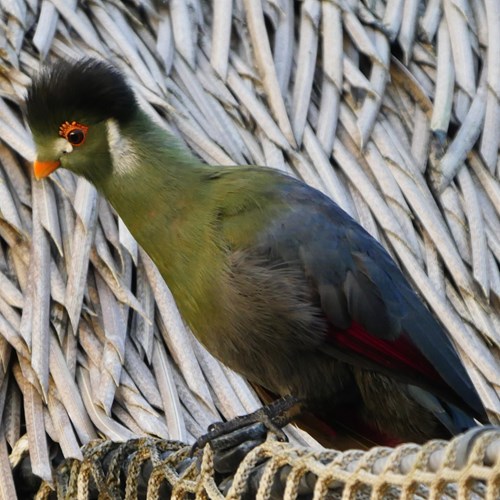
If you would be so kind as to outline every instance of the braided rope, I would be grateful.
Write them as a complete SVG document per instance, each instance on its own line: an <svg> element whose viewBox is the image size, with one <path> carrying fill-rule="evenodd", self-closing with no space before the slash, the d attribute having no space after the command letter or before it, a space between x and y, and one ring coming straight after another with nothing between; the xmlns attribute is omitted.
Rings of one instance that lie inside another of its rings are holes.
<svg viewBox="0 0 500 500"><path fill-rule="evenodd" d="M459 436L450 441L434 440L423 445L405 444L393 449L377 447L365 452L354 450L343 452L331 450L313 451L309 448L278 442L271 437L264 443L250 451L232 474L217 474L214 464L214 451L208 446L194 457L190 457L190 447L178 442L147 438L118 443L105 440L94 441L84 446L84 461L71 460L63 462L57 470L56 491L59 498L87 498L98 493L100 498L145 498L155 500L170 494L172 498L184 498L190 495L200 498L237 500L249 495L262 499L281 498L292 499L304 495L315 500L326 498L430 498L481 498L492 500L500 499L500 429L484 429L480 431ZM48 483L43 483L36 496L37 500L48 499L52 491ZM462 458L464 446L467 451L466 461Z"/></svg>

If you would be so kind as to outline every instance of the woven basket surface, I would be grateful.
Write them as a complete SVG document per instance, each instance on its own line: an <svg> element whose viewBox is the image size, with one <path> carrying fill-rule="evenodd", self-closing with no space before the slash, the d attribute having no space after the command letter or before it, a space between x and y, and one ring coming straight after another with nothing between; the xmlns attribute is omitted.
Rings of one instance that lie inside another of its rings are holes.
<svg viewBox="0 0 500 500"><path fill-rule="evenodd" d="M35 149L23 116L24 95L34 73L46 62L88 56L110 60L126 74L145 110L209 164L264 164L298 177L330 196L386 247L451 336L495 425L500 414L500 194L498 150L500 138L500 11L496 0L225 0L115 1L93 0L0 0L0 418L0 498L16 498L13 465L18 473L29 456L29 473L44 480L39 496L47 495L51 485L70 498L96 487L112 497L126 494L116 473L126 463L142 470L149 463L144 494L153 499L163 479L175 494L242 497L246 487L263 498L284 494L332 497L499 498L499 432L491 429L451 441L362 451L325 451L310 435L289 426L290 445L268 441L250 452L240 467L223 480L213 472L213 453L207 448L192 462L186 447L213 422L255 410L261 403L250 385L210 356L188 331L159 272L109 206L88 183L61 170L39 183L30 174ZM113 452L117 466L110 471L99 460ZM130 474L128 499L139 486Z"/></svg>

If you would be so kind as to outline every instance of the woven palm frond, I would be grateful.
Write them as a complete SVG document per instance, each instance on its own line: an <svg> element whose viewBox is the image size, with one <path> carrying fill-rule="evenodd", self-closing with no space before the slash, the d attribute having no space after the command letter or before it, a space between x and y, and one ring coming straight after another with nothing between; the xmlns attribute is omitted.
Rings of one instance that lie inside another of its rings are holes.
<svg viewBox="0 0 500 500"><path fill-rule="evenodd" d="M500 196L498 150L500 138L500 24L497 2L490 0L322 0L221 0L121 1L0 0L0 414L0 468L5 479L0 491L8 499L14 494L8 453L27 438L33 474L51 482L54 456L83 459L81 447L98 436L117 441L149 436L191 443L211 422L255 410L261 403L246 382L215 361L188 332L159 273L106 202L85 181L59 171L48 180L35 183L30 172L35 150L21 112L30 77L47 61L88 56L109 59L128 75L145 110L209 164L265 164L299 177L330 196L388 249L452 338L495 424L500 414ZM310 436L291 428L294 445L318 447Z"/></svg>

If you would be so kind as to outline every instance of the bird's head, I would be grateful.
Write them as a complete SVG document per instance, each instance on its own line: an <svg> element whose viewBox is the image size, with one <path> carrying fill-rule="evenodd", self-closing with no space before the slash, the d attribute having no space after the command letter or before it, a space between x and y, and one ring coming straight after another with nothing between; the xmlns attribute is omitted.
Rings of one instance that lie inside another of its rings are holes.
<svg viewBox="0 0 500 500"><path fill-rule="evenodd" d="M91 59L84 59L76 62L61 61L52 66L45 68L34 80L27 97L27 120L33 134L37 152L37 158L34 164L34 174L39 179L47 176L60 166L86 178L97 185L112 172L112 164L110 150L110 129L119 130L124 126L136 115L138 107L134 94L121 73L107 63Z"/></svg>

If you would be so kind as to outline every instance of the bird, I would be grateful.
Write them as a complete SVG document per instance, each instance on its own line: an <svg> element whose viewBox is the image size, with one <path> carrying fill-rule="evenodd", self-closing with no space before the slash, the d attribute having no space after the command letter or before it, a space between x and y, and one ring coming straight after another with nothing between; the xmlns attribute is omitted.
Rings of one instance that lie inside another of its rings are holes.
<svg viewBox="0 0 500 500"><path fill-rule="evenodd" d="M145 112L124 74L107 61L86 58L78 60L61 60L42 69L34 78L26 99L26 116L37 149L33 169L36 179L45 178L60 167L88 180L111 204L140 245L150 255L173 294L179 311L195 336L214 357L284 403L285 410L295 405L299 412L310 411L329 424L344 427L374 443L383 445L453 436L487 420L486 410L448 335L411 286L389 253L360 225L327 196L295 178L268 167L247 165L226 167L206 164Z"/></svg>

